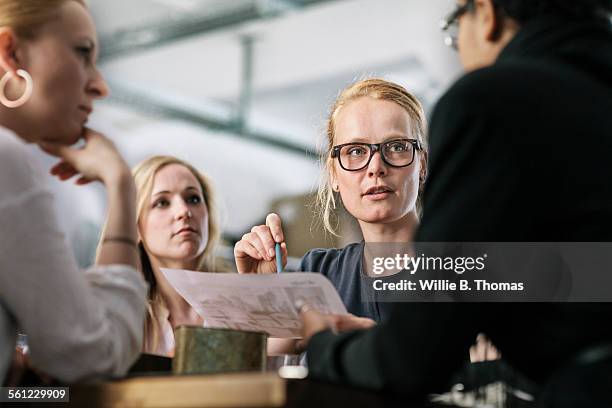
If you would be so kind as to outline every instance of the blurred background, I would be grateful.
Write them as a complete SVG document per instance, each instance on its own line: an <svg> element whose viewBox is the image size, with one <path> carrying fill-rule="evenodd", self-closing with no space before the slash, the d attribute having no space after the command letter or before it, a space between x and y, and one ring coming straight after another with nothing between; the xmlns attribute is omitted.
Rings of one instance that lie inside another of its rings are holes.
<svg viewBox="0 0 612 408"><path fill-rule="evenodd" d="M421 99L429 116L436 100L461 72L456 53L444 45L438 22L454 8L451 0L88 0L97 27L101 46L98 66L111 87L111 97L96 104L89 126L112 138L131 166L154 154L170 154L189 161L212 179L220 203L224 242L219 254L231 261L234 242L255 225L262 223L271 210L282 215L293 268L301 256L310 248L339 246L362 239L349 218L341 216L341 237L326 236L321 225L313 222L312 198L320 178L319 153L328 109L341 89L357 79L377 75L401 84ZM49 180L57 194L58 213L81 266L91 265L104 215L106 198L100 185L78 186ZM44 164L50 166L54 160L41 154Z"/></svg>

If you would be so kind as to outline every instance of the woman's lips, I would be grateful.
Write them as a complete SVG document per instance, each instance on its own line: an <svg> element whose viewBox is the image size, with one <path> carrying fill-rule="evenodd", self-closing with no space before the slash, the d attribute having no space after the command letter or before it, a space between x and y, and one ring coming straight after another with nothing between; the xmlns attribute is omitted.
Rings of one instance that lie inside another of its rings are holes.
<svg viewBox="0 0 612 408"><path fill-rule="evenodd" d="M92 111L92 109L87 107L81 106L79 107L79 111L82 115L82 123L85 124L89 119L89 117Z"/></svg>
<svg viewBox="0 0 612 408"><path fill-rule="evenodd" d="M372 201L378 201L383 200L387 198L391 195L391 191L386 191L382 192L374 193L364 195L365 198Z"/></svg>
<svg viewBox="0 0 612 408"><path fill-rule="evenodd" d="M179 232L175 235L185 235L196 234L196 232L194 231L188 230L184 230Z"/></svg>
<svg viewBox="0 0 612 408"><path fill-rule="evenodd" d="M173 235L177 236L181 236L198 235L197 231L193 228L189 227L185 228L183 228L178 231Z"/></svg>
<svg viewBox="0 0 612 408"><path fill-rule="evenodd" d="M389 197L393 192L393 190L387 186L382 185L380 186L374 186L367 189L363 196L367 199L372 201L376 201L383 200Z"/></svg>
<svg viewBox="0 0 612 408"><path fill-rule="evenodd" d="M88 115L92 113L93 109L91 107L87 106L85 106L81 105L80 107L79 105L79 109L84 112Z"/></svg>

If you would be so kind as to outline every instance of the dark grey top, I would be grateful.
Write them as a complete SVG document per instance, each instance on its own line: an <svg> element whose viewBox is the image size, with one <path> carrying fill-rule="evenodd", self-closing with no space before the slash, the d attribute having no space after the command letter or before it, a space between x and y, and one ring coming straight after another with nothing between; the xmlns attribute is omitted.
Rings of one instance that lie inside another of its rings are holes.
<svg viewBox="0 0 612 408"><path fill-rule="evenodd" d="M314 249L307 252L301 261L299 270L306 272L319 272L328 278L336 289L346 307L348 312L361 317L367 317L379 322L386 316L386 304L368 301L367 289L371 287L373 279L364 275L362 271L362 262L364 245L363 241L359 243L350 244L340 249Z"/></svg>

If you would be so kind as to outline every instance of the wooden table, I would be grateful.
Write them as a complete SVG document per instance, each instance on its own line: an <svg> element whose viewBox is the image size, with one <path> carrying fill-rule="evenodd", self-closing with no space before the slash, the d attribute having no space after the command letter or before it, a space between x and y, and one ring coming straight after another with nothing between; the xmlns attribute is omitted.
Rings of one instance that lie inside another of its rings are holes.
<svg viewBox="0 0 612 408"><path fill-rule="evenodd" d="M285 380L272 373L242 373L234 374L142 377L94 385L70 387L70 403L44 406L102 408L170 408L210 407L221 408L238 407L337 408L348 406L355 408L378 406L418 408L422 405L355 388L340 386L309 380Z"/></svg>
<svg viewBox="0 0 612 408"><path fill-rule="evenodd" d="M211 375L171 375L171 360L163 357L143 355L130 371L130 378L88 385L70 385L70 403L44 403L47 408L57 407L118 408L213 407L220 408L237 407L336 408L348 406L355 408L378 406L418 408L424 405L393 397L385 393L377 393L356 388L331 384L308 379L302 380L286 380L279 377L276 372L258 373L230 373ZM0 403L1 407L14 406L19 408L40 407L40 403L21 402L13 405ZM34 376L20 386L43 386L39 377ZM62 386L58 382L54 386Z"/></svg>
<svg viewBox="0 0 612 408"><path fill-rule="evenodd" d="M181 407L280 407L285 405L286 399L286 381L273 373L242 373L236 374L173 376L140 377L95 385L83 386L71 386L70 406L94 408L119 407L144 407L155 408L170 407L174 408Z"/></svg>

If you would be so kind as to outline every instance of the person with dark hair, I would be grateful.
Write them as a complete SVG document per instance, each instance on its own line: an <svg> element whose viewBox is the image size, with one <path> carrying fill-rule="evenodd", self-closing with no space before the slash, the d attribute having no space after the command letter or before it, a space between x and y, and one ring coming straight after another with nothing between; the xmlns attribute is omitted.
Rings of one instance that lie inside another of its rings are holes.
<svg viewBox="0 0 612 408"><path fill-rule="evenodd" d="M423 242L612 242L612 166L608 160L612 151L612 2L608 0L460 0L455 11L444 21L444 28L450 32L445 43L458 49L461 61L468 73L457 81L439 101L431 119L429 183L424 192L424 216L415 240ZM333 334L320 314L313 309L302 310L303 332L308 352L309 369L312 377L418 397L444 389L465 358L464 352L477 332L486 332L501 351L507 361L541 387L540 406L612 407L609 392L612 382L612 309L609 303L487 303L486 307L477 303L397 303L389 318L370 330Z"/></svg>
<svg viewBox="0 0 612 408"><path fill-rule="evenodd" d="M536 19L546 18L550 16L557 16L569 21L576 21L581 20L590 21L599 18L605 18L607 13L612 6L612 0L534 0L530 1L520 0L494 0L493 4L498 7L498 11L511 18L519 24L523 25L529 22Z"/></svg>

